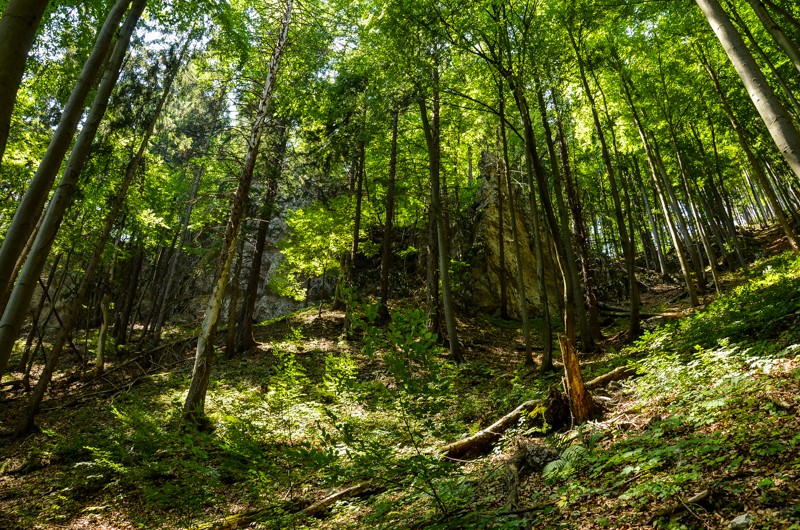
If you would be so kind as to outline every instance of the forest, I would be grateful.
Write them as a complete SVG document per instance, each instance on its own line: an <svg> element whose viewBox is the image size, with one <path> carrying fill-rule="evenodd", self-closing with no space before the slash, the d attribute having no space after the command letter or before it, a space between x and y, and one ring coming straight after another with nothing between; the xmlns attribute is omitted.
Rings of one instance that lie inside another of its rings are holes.
<svg viewBox="0 0 800 530"><path fill-rule="evenodd" d="M647 528L800 528L800 3L785 0L0 0L0 529L418 529Z"/></svg>

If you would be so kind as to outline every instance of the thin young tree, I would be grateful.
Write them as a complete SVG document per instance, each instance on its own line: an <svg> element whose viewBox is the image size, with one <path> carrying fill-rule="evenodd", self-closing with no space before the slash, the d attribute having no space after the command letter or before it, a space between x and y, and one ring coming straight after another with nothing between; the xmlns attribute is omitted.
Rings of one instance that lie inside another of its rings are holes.
<svg viewBox="0 0 800 530"><path fill-rule="evenodd" d="M206 307L205 316L199 333L191 382L183 407L184 418L197 424L201 427L206 426L205 403L213 361L213 340L218 322L226 289L236 238L239 231L251 185L257 157L267 119L270 104L280 63L287 41L292 12L293 0L288 0L282 20L279 35L270 60L266 80L248 142L247 151L227 223L213 288Z"/></svg>

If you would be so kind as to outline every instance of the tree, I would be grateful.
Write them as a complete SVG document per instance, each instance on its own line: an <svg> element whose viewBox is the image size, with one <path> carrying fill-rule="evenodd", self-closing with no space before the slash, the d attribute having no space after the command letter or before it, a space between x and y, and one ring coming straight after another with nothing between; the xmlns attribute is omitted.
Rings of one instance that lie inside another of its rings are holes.
<svg viewBox="0 0 800 530"><path fill-rule="evenodd" d="M133 32L146 4L146 0L135 0L121 31L81 133L74 147L59 185L52 198L42 219L19 278L4 309L0 325L0 374L5 373L10 355L38 280L62 221L64 214L74 195L82 169L99 126L105 114L110 96L119 77L119 73ZM5 243L20 236L11 226L0 250L0 262L4 250L11 252L12 246ZM24 214L25 198L13 218ZM25 197L36 191L33 182ZM46 196L46 191L43 197L39 197L41 204ZM38 199L34 197L30 200L30 205ZM0 289L4 285L0 278ZM22 224L20 230L26 225Z"/></svg>
<svg viewBox="0 0 800 530"><path fill-rule="evenodd" d="M49 0L10 0L0 20L0 166L8 138L12 112L16 101L17 92L21 81L29 51Z"/></svg>
<svg viewBox="0 0 800 530"><path fill-rule="evenodd" d="M783 106L772 89L741 38L717 0L695 0L723 47L749 94L751 99L780 152L796 176L800 178L800 134ZM790 240L795 251L799 248L797 242Z"/></svg>
<svg viewBox="0 0 800 530"><path fill-rule="evenodd" d="M209 384L213 359L213 341L224 297L236 239L238 235L251 185L254 170L268 113L276 78L287 41L292 12L293 0L288 0L282 20L279 35L270 60L266 80L248 142L247 151L227 224L212 292L207 305L204 318L198 339L191 383L183 406L184 418L202 424L205 420L205 400Z"/></svg>

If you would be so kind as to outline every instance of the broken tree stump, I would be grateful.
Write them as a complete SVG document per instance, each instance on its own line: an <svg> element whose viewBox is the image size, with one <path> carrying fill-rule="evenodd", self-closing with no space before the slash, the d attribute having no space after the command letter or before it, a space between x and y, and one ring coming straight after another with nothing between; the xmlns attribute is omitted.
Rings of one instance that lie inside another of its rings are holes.
<svg viewBox="0 0 800 530"><path fill-rule="evenodd" d="M580 364L572 343L566 335L558 335L564 367L565 377L565 386L568 400L575 424L581 424L593 418L597 411L590 394L584 382L580 367Z"/></svg>

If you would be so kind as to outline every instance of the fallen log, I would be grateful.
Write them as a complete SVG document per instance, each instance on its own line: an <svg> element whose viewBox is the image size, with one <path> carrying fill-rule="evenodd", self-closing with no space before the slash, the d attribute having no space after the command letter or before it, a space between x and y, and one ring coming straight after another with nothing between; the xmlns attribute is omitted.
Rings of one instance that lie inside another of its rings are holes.
<svg viewBox="0 0 800 530"><path fill-rule="evenodd" d="M653 524L656 520L662 517L669 516L673 514L684 510L688 510L688 504L698 504L706 500L710 497L711 493L710 489L706 489L684 501L682 500L678 503L668 506L657 511L648 519L647 524L649 525Z"/></svg>
<svg viewBox="0 0 800 530"><path fill-rule="evenodd" d="M600 310L607 313L626 316L630 314L630 308L621 307L608 304L602 302L598 302L597 305ZM678 312L656 313L640 312L639 316L644 319L657 317L666 318L681 318L685 316L683 313Z"/></svg>
<svg viewBox="0 0 800 530"><path fill-rule="evenodd" d="M595 378L585 383L586 390L592 390L603 387L614 381L618 381L638 376L639 375L633 367L629 366L622 366Z"/></svg>
<svg viewBox="0 0 800 530"><path fill-rule="evenodd" d="M299 512L307 516L318 517L335 503L339 501L367 494L373 494L381 491L385 491L385 488L376 486L369 482L363 482L346 488L326 497Z"/></svg>
<svg viewBox="0 0 800 530"><path fill-rule="evenodd" d="M228 516L221 520L205 523L192 527L192 530L235 530L247 527L276 513L291 513L313 517L319 517L336 502L368 494L373 494L385 491L384 487L375 485L369 482L362 482L342 489L310 505L308 499L297 499L286 502L279 505L240 513Z"/></svg>
<svg viewBox="0 0 800 530"><path fill-rule="evenodd" d="M475 434L447 445L443 448L445 457L452 459L462 458L482 452L485 447L493 445L503 434L508 429L519 421L521 417L542 403L542 400L531 400L525 402L489 426Z"/></svg>

